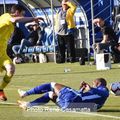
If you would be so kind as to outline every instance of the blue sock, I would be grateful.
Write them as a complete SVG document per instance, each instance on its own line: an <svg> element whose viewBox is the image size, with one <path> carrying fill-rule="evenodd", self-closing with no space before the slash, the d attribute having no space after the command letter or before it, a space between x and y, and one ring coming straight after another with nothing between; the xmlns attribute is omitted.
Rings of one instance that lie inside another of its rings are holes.
<svg viewBox="0 0 120 120"><path fill-rule="evenodd" d="M39 94L45 93L51 91L52 91L51 83L46 83L48 84L43 84L36 87L27 91L26 90L26 95Z"/></svg>
<svg viewBox="0 0 120 120"><path fill-rule="evenodd" d="M36 99L36 100L29 102L29 105L30 107L39 105L43 105L49 102L50 100L49 93L44 94L42 97Z"/></svg>

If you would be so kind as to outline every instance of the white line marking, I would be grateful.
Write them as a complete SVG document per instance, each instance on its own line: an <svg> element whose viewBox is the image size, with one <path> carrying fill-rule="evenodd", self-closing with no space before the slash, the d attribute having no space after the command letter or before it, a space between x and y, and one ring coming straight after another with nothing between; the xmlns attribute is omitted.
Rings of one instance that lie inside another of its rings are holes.
<svg viewBox="0 0 120 120"><path fill-rule="evenodd" d="M19 105L17 103L7 102L0 102L0 105Z"/></svg>
<svg viewBox="0 0 120 120"><path fill-rule="evenodd" d="M77 113L87 115L93 116L97 116L102 117L115 119L120 119L120 117L116 116L107 115L95 113L83 112L74 112Z"/></svg>
<svg viewBox="0 0 120 120"><path fill-rule="evenodd" d="M120 119L120 117L118 116L114 116L102 114L95 113L89 112L71 112L73 113L82 114L86 115L95 116L107 118L118 119ZM7 102L0 102L0 105L12 105L17 106L18 104L17 103Z"/></svg>

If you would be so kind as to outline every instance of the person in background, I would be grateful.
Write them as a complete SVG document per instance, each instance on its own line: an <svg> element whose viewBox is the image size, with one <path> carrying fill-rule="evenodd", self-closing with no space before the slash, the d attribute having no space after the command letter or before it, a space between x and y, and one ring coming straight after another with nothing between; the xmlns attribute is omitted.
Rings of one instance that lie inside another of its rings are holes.
<svg viewBox="0 0 120 120"><path fill-rule="evenodd" d="M112 28L113 27L108 26L105 21L101 18L97 18L93 20L93 24L94 24L98 27L99 27L103 35L102 39L100 43L95 43L93 46L94 50L95 48L96 53L100 53L105 49L109 49L109 46L111 46L111 48L115 48L113 47L116 46L118 43L118 38L116 34Z"/></svg>
<svg viewBox="0 0 120 120"><path fill-rule="evenodd" d="M105 102L109 96L109 91L107 87L107 83L105 79L103 78L98 78L94 80L93 81L92 86L91 86L87 83L83 81L80 85L80 90L76 90L64 85L57 83L54 82L43 84L29 90L25 91L18 89L18 92L21 98L25 98L24 97L36 94L44 94L43 96L38 98L35 100L28 102L24 101L20 101L19 99L18 103L19 107L25 110L27 110L27 108L29 108L33 106L43 105L47 103L51 100L62 109L65 110L68 108L74 107L75 104L77 104L77 108L80 104L87 103L92 103L96 104L97 108L95 109L100 109L105 103Z"/></svg>
<svg viewBox="0 0 120 120"><path fill-rule="evenodd" d="M5 101L7 100L7 98L4 92L5 87L6 87L11 80L11 79L13 76L15 71L15 67L11 59L8 57L7 52L7 45L10 38L14 31L14 27L16 22L33 22L31 21L39 22L39 21L44 19L40 17L24 17L25 10L24 9L21 5L15 4L17 5L13 5L11 9L10 13L6 13L0 16L0 70L1 72L4 71L6 72L5 75L1 81L0 79L0 100Z"/></svg>
<svg viewBox="0 0 120 120"><path fill-rule="evenodd" d="M74 33L75 27L74 16L77 6L73 3L67 0L63 0L62 3L62 7L56 15L55 22L55 28L57 36L59 49L59 53L61 57L61 63L64 63L65 61L65 53L67 47L67 49L68 57L70 62L73 63L71 62L75 62L75 53L74 38Z"/></svg>
<svg viewBox="0 0 120 120"><path fill-rule="evenodd" d="M40 29L39 24L38 24L34 22L30 22L32 23L27 23L26 26L28 29L30 33L26 39L22 39L21 43L18 45L14 45L12 49L15 55L19 55L23 53L23 50L27 47L34 46L38 44L39 40L39 33Z"/></svg>

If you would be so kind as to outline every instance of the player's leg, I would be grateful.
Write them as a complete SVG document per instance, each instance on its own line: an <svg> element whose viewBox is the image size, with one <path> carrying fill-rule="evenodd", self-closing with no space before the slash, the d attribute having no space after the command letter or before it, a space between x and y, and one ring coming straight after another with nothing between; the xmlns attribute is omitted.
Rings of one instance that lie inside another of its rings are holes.
<svg viewBox="0 0 120 120"><path fill-rule="evenodd" d="M58 96L60 90L64 87L66 86L53 82L49 83L48 83L37 86L36 87L31 89L27 91L24 91L19 89L18 92L21 98L22 98L29 95L38 94L42 94L50 91L54 91Z"/></svg>
<svg viewBox="0 0 120 120"><path fill-rule="evenodd" d="M48 88L47 91L46 89L47 86L50 85L50 87L52 87L53 91L49 92L48 92L41 97L35 100L30 102L18 101L19 107L24 108L22 109L27 109L25 108L30 107L36 105L42 105L49 102L49 100L51 100L57 104L59 106L64 109L65 108L67 108L70 103L71 100L71 102L74 101L76 102L81 101L81 97L80 95L78 99L78 96L76 99L76 92L77 94L79 93L74 90L73 91L72 93L72 89L65 86L61 84L56 83L52 86L51 85L50 83L48 84L49 83L45 84L44 84L40 86L38 86L30 90L31 91L26 91L32 93L32 95L34 90L34 93L36 88L38 89L39 87L39 91L41 88L41 91L42 91L42 89L45 93L46 90L47 92ZM59 97L58 100L59 98L59 102L56 103L56 98ZM38 93L41 94L39 93L43 93L43 92L38 91L40 92L36 92ZM60 95L65 94L62 96ZM62 92L61 93L61 94L58 93ZM43 88L45 88L44 90L43 89ZM51 89L49 88L49 90Z"/></svg>
<svg viewBox="0 0 120 120"><path fill-rule="evenodd" d="M22 98L29 95L38 94L46 93L42 96L43 97L37 98L37 99L30 102L20 101L18 101L18 103L19 107L26 110L28 106L29 107L30 107L38 105L42 105L47 103L51 100L56 103L56 99L59 94L60 90L65 87L64 85L52 82L51 83L43 84L27 91L18 90L18 92L21 98L22 96Z"/></svg>
<svg viewBox="0 0 120 120"><path fill-rule="evenodd" d="M3 89L6 87L11 80L11 79L13 76L15 71L15 67L13 63L9 63L11 64L5 64L5 67L4 65L6 72L6 73L3 79L3 84L2 85Z"/></svg>
<svg viewBox="0 0 120 120"><path fill-rule="evenodd" d="M18 101L18 103L19 107L25 110L29 107L41 105L43 105L47 103L51 100L54 102L56 102L57 95L52 91L51 91L47 93L46 93L42 96L41 97L34 100L30 102L20 101Z"/></svg>
<svg viewBox="0 0 120 120"><path fill-rule="evenodd" d="M9 58L5 60L4 60L3 64L3 68L6 72L5 76L4 76L2 81L0 83L0 99L6 101L4 100L8 100L7 99L5 95L3 89L4 91L4 89L8 84L10 82L13 75L15 71L15 67L13 63L12 63L10 59L9 61Z"/></svg>
<svg viewBox="0 0 120 120"><path fill-rule="evenodd" d="M29 95L37 94L41 94L51 91L53 91L53 86L57 83L52 82L50 83L48 83L37 86L29 90L25 91L18 89L18 92L21 98L22 98Z"/></svg>

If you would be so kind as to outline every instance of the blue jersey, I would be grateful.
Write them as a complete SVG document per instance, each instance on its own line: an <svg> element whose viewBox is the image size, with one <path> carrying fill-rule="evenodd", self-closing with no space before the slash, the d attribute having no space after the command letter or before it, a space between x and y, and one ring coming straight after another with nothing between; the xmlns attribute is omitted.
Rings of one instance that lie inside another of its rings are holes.
<svg viewBox="0 0 120 120"><path fill-rule="evenodd" d="M101 108L107 99L109 95L109 91L106 87L102 86L100 86L96 88L91 88L88 92L82 93L81 92L82 98L82 102L87 102L88 103L89 102L96 103L99 109L100 108Z"/></svg>
<svg viewBox="0 0 120 120"><path fill-rule="evenodd" d="M92 88L87 92L77 91L71 88L66 87L61 90L58 96L57 101L58 105L63 109L69 108L67 107L72 103L95 103L97 105L97 109L101 108L107 99L109 95L109 92L107 88L103 86L100 86L96 88Z"/></svg>

